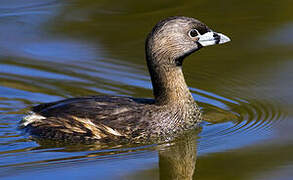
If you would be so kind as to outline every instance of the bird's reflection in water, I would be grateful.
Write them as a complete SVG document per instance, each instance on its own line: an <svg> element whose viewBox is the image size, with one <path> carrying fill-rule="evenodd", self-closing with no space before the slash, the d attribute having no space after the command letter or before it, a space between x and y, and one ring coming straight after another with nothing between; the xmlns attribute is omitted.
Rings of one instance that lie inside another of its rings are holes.
<svg viewBox="0 0 293 180"><path fill-rule="evenodd" d="M70 161L79 159L81 163L82 160L86 161L90 160L87 158L93 158L92 161L105 159L102 157L114 158L118 156L122 158L125 154L125 158L132 154L138 153L142 151L158 151L159 157L159 169L150 169L151 173L147 173L143 170L144 171L137 171L133 174L126 175L126 179L136 179L139 177L144 177L141 179L149 179L172 180L189 180L193 179L194 175L196 161L197 143L197 137L198 131L193 131L187 133L168 144L163 144L156 146L142 146L137 147L133 146L117 145L108 145L95 144L85 145L79 144L69 145L59 144L54 141L40 140L36 140L40 146L32 149L33 150L39 150L50 149L50 151L59 152L65 152L78 153L78 155L70 157L62 158L55 158L42 161L44 163L51 162L58 162L62 160ZM97 168L100 165L96 164ZM124 179L125 177L121 178Z"/></svg>
<svg viewBox="0 0 293 180"><path fill-rule="evenodd" d="M189 180L193 179L193 177L195 169L196 159L196 144L197 134L193 132L185 135L179 139L173 144L169 146L166 148L159 150L159 166L160 180Z"/></svg>

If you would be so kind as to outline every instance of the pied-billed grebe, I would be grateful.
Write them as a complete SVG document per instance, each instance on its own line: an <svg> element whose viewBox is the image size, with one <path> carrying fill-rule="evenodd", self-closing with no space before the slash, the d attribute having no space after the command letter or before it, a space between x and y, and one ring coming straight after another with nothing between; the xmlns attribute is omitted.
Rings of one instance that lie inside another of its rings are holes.
<svg viewBox="0 0 293 180"><path fill-rule="evenodd" d="M182 70L182 62L185 57L205 46L224 43L230 41L228 37L222 34L214 32L201 22L192 18L178 17L170 17L157 23L147 37L145 45L146 57L148 67L150 74L153 87L154 100L112 96L94 96L78 98L72 98L50 103L41 104L32 108L32 110L29 115L25 116L21 122L20 127L26 129L34 136L44 139L48 139L65 142L119 142L123 141L132 142L165 141L185 131L193 128L197 126L201 120L201 114L199 108L193 98L185 82Z"/></svg>

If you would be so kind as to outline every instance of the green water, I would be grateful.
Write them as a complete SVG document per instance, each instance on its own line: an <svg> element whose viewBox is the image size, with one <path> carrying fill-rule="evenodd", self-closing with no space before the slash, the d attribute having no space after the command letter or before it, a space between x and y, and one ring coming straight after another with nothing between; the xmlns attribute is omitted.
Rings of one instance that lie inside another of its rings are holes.
<svg viewBox="0 0 293 180"><path fill-rule="evenodd" d="M183 179L243 180L245 179L270 180L278 179L289 180L293 178L293 80L293 1L286 0L232 1L136 1L132 0L122 1L114 1L74 0L70 1L46 0L0 0L0 179L49 179L53 178L92 179ZM18 123L31 106L41 103L59 100L64 98L98 94L106 94L139 97L152 97L152 89L144 58L144 38L155 23L161 19L172 15L182 15L197 18L205 23L214 30L227 35L233 40L226 44L204 48L186 59L183 68L186 80L194 97L199 103L208 121L203 122L201 132L188 135L177 142L144 146L98 147L93 145L59 146L47 144L39 144L17 129Z"/></svg>

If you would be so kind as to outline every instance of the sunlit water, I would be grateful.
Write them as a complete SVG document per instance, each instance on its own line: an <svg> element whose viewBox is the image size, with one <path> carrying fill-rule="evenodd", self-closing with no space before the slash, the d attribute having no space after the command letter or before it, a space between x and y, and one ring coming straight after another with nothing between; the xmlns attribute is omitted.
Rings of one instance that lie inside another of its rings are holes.
<svg viewBox="0 0 293 180"><path fill-rule="evenodd" d="M260 1L230 2L176 2L111 2L77 1L67 2L59 1L11 0L1 0L0 6L0 178L7 179L49 178L56 177L99 179L169 179L168 170L178 166L195 168L188 172L195 179L288 179L292 178L293 155L293 123L292 119L293 97L292 68L293 64L292 41L293 25L292 2L284 0L265 2ZM136 146L98 147L94 145L59 146L48 144L38 144L18 129L18 123L31 106L41 103L59 100L64 98L98 94L106 94L139 97L152 97L151 85L144 59L144 39L147 33L156 22L164 17L178 14L199 18L213 29L231 36L232 42L224 45L206 48L186 59L184 68L185 76L191 91L201 107L206 119L202 124L201 131L179 142ZM175 170L175 174L183 173ZM189 158L188 162L181 160Z"/></svg>

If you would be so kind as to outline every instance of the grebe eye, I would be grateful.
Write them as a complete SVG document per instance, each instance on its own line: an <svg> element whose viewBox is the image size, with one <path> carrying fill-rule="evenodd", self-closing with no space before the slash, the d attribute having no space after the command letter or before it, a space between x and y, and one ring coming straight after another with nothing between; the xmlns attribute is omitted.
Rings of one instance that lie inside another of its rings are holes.
<svg viewBox="0 0 293 180"><path fill-rule="evenodd" d="M191 29L189 32L189 36L193 38L194 37L198 36L199 34L199 32L195 29Z"/></svg>

